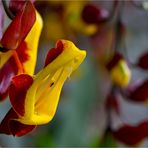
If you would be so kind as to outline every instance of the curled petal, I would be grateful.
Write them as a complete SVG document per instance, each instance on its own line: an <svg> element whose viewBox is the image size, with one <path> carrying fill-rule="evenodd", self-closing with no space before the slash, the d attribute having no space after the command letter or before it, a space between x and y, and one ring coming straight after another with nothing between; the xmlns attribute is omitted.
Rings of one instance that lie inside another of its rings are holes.
<svg viewBox="0 0 148 148"><path fill-rule="evenodd" d="M127 125L123 125L125 126L119 128L118 130L114 131L112 131L113 134L116 139L124 143L125 144L132 146L133 146L139 143L143 140L148 137L148 121L146 121L136 126Z"/></svg>
<svg viewBox="0 0 148 148"><path fill-rule="evenodd" d="M60 40L57 44L57 47L55 48L50 49L46 57L45 63L45 67L46 66L52 62L56 57L62 53L63 49L63 44Z"/></svg>
<svg viewBox="0 0 148 148"><path fill-rule="evenodd" d="M24 5L25 5L25 0L10 0L9 5L9 9L10 9L12 13L16 15L18 12L22 10Z"/></svg>
<svg viewBox="0 0 148 148"><path fill-rule="evenodd" d="M25 125L21 123L14 120L15 119L19 118L18 117L18 116L15 111L11 108L5 117L2 121L0 125L0 133L2 133L15 136L22 136L28 133L29 132L30 132L37 126L33 125Z"/></svg>
<svg viewBox="0 0 148 148"><path fill-rule="evenodd" d="M16 49L25 38L26 37L28 33L31 29L35 21L36 17L35 13L35 9L31 2L29 1L27 1L24 6L22 10L18 12L18 13L13 20L5 32L1 40L1 42L2 46L6 48L6 50L9 50Z"/></svg>

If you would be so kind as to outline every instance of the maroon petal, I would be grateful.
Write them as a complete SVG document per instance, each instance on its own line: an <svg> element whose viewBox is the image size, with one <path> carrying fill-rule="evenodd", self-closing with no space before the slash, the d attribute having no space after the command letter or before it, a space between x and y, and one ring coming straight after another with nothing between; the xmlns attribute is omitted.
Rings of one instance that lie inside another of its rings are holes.
<svg viewBox="0 0 148 148"><path fill-rule="evenodd" d="M9 93L10 101L12 105L14 110L20 115L23 116L24 114L24 107L25 99L27 91L33 82L33 78L30 76L26 74L23 74L13 77L12 82L9 89Z"/></svg>
<svg viewBox="0 0 148 148"><path fill-rule="evenodd" d="M36 17L35 10L34 6L33 5L30 1L27 1L24 6L22 10L18 12L18 13L9 26L5 32L1 40L1 42L2 46L3 46L8 50L12 49L16 49L25 38L31 29L33 25L35 22Z"/></svg>
<svg viewBox="0 0 148 148"><path fill-rule="evenodd" d="M139 59L137 65L141 68L145 70L148 70L148 52L144 53Z"/></svg>
<svg viewBox="0 0 148 148"><path fill-rule="evenodd" d="M36 125L26 125L14 120L11 120L9 124L9 126L11 133L13 136L17 136L18 137L23 136L27 134L32 131L32 130L36 128Z"/></svg>
<svg viewBox="0 0 148 148"><path fill-rule="evenodd" d="M0 133L4 133L10 135L11 133L9 128L9 124L10 120L15 119L19 118L18 117L18 116L15 111L11 108L2 121L0 125Z"/></svg>
<svg viewBox="0 0 148 148"><path fill-rule="evenodd" d="M109 14L107 10L97 7L96 6L91 4L87 4L84 8L82 12L82 18L86 23L91 24L98 24L104 22L109 18Z"/></svg>
<svg viewBox="0 0 148 148"><path fill-rule="evenodd" d="M0 70L0 101L4 100L8 94L8 89L10 85L12 77L16 75L18 72L18 68L15 60L13 56L5 63L5 64Z"/></svg>
<svg viewBox="0 0 148 148"><path fill-rule="evenodd" d="M147 100L148 98L148 80L145 80L145 81L141 83L137 86L134 87L136 88L131 88L129 87L127 91L127 95L130 100L139 102L143 102Z"/></svg>
<svg viewBox="0 0 148 148"><path fill-rule="evenodd" d="M19 122L14 120L15 119L19 118L18 117L18 116L15 111L11 108L7 114L2 121L0 125L0 133L6 134L8 135L19 136L17 137L22 136L32 131L36 126L37 125L25 125Z"/></svg>
<svg viewBox="0 0 148 148"><path fill-rule="evenodd" d="M62 41L59 40L56 45L58 47L50 49L46 57L45 64L44 66L46 66L52 62L55 58L61 54L64 48L63 49L63 45Z"/></svg>
<svg viewBox="0 0 148 148"><path fill-rule="evenodd" d="M136 126L126 125L125 125L117 130L115 131L112 130L112 132L115 138L120 141L124 143L125 144L132 146L133 146L139 143L143 140L148 137L148 121L146 121Z"/></svg>

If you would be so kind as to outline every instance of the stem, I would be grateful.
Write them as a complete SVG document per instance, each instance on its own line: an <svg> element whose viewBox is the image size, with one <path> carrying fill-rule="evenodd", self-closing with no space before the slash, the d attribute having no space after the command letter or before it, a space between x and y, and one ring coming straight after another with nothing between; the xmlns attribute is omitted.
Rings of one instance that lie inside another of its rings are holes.
<svg viewBox="0 0 148 148"><path fill-rule="evenodd" d="M7 15L11 20L15 17L8 7L6 1L7 0L2 0L2 3L5 11Z"/></svg>
<svg viewBox="0 0 148 148"><path fill-rule="evenodd" d="M116 9L116 12L114 20L115 26L115 46L114 44L115 48L114 46L115 51L116 51L120 48L122 40L121 24L121 19L123 6L123 2L122 1L118 1L118 5Z"/></svg>

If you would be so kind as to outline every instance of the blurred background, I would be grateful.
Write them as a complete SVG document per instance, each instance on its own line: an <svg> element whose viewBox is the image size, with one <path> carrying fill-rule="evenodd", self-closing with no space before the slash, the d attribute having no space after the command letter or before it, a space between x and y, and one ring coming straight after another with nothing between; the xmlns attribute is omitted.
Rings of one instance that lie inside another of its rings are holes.
<svg viewBox="0 0 148 148"><path fill-rule="evenodd" d="M70 40L74 42L76 46L87 51L87 57L76 72L68 79L64 86L56 114L52 121L46 125L38 126L36 130L25 136L20 138L4 135L0 135L0 146L13 147L24 147L28 146L39 147L96 147L100 146L107 147L121 147L125 146L123 143L117 140L110 134L107 136L103 136L107 126L108 117L104 104L110 88L112 84L108 73L104 68L105 63L109 56L116 50L120 51L125 56L133 63L135 63L140 55L148 49L148 7L148 2L144 1L120 1L118 5L115 1L78 1L74 0L66 1L53 1L47 0L49 1L36 1L33 3L43 18L44 26L40 40L38 52L38 58L36 68L36 73L43 67L46 54L50 48L54 47L56 40L61 38ZM148 109L146 104L141 103L137 103L130 101L119 94L119 105L122 119L126 123L136 125L140 122L148 118ZM147 72L137 68L131 68L132 74L131 84L137 80L144 80L147 76ZM10 107L8 99L0 105L0 118L1 121ZM112 125L116 127L122 125L116 115L112 115ZM120 33L117 34L117 19L120 19L121 27ZM142 142L140 146L148 146L146 138ZM10 19L5 22L6 28L9 23ZM124 46L120 39L122 36L124 39ZM118 46L118 50L114 48ZM99 144L103 141L102 145Z"/></svg>

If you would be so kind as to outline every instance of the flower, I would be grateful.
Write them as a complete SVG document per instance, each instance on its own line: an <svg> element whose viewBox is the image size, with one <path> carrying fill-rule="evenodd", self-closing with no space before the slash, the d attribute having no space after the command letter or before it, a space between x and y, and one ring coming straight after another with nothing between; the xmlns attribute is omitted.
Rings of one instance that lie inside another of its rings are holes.
<svg viewBox="0 0 148 148"><path fill-rule="evenodd" d="M23 11L20 11L16 16L5 32L2 38L1 43L3 47L2 48L4 52L0 52L0 100L1 100L5 99L8 93L8 88L10 84L12 77L18 74L23 73L33 75L35 67L37 54L38 44L40 35L42 28L43 25L42 20L39 14L34 8L32 4L28 0L23 8ZM35 20L35 22L28 25L27 21L29 21L28 16L29 15L33 16L33 20Z"/></svg>
<svg viewBox="0 0 148 148"><path fill-rule="evenodd" d="M115 53L115 54L112 58L106 65L107 68L110 74L111 79L115 85L116 83L116 85L121 87L125 87L129 84L131 77L131 72L126 62L122 56L118 53Z"/></svg>
<svg viewBox="0 0 148 148"><path fill-rule="evenodd" d="M12 83L9 90L9 94L10 100L12 107L8 113L3 120L0 126L0 133L11 134L18 136L21 136L27 133L37 126L35 125L45 124L51 121L55 114L59 100L60 94L65 81L71 74L82 62L86 56L86 52L78 49L72 42L65 40L58 40L56 44L56 48L52 48L48 53L45 61L45 65L43 69L33 77L27 74L23 74L16 76L12 79ZM17 130L14 130L16 124L17 122L17 127L21 127Z"/></svg>

